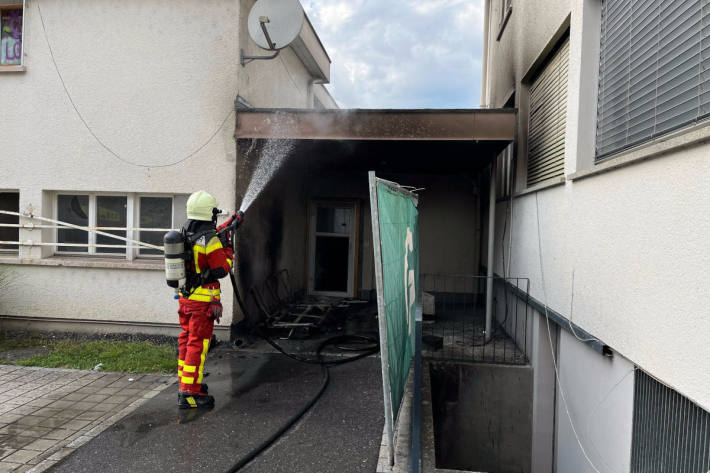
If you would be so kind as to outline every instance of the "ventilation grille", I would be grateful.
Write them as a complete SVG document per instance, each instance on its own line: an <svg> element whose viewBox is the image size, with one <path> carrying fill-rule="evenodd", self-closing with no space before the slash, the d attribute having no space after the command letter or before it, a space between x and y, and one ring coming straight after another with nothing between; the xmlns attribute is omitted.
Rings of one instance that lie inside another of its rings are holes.
<svg viewBox="0 0 710 473"><path fill-rule="evenodd" d="M641 370L636 370L631 473L707 473L710 469L710 414L677 392L658 382Z"/></svg>

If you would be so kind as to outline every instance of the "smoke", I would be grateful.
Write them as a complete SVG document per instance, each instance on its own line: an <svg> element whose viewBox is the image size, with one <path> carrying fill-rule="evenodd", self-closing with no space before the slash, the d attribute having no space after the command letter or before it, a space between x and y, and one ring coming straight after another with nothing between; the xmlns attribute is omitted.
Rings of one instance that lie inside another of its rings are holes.
<svg viewBox="0 0 710 473"><path fill-rule="evenodd" d="M241 212L245 212L256 199L273 177L276 172L282 165L294 149L294 142L290 140L268 140L260 150L257 165L253 173L240 207ZM254 147L253 141L247 154L250 154Z"/></svg>

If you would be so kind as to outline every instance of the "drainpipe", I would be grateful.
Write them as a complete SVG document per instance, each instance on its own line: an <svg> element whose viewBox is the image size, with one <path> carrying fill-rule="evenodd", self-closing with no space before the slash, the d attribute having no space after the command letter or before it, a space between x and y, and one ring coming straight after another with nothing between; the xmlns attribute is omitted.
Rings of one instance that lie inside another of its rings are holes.
<svg viewBox="0 0 710 473"><path fill-rule="evenodd" d="M493 302L493 283L494 247L495 225L496 201L496 179L494 162L491 163L490 180L489 207L488 240L488 248L486 290L486 314L485 337L486 342L490 341L492 334Z"/></svg>
<svg viewBox="0 0 710 473"><path fill-rule="evenodd" d="M488 60L489 38L489 26L490 16L489 12L490 8L490 0L485 0L484 11L484 36L482 66L482 75L481 98L481 106L484 108L488 107L488 96L487 92L488 86Z"/></svg>
<svg viewBox="0 0 710 473"><path fill-rule="evenodd" d="M327 83L325 80L317 78L312 78L308 81L307 92L307 104L306 108L313 108L314 101L313 98L315 94L314 91L314 85L319 84L323 84Z"/></svg>

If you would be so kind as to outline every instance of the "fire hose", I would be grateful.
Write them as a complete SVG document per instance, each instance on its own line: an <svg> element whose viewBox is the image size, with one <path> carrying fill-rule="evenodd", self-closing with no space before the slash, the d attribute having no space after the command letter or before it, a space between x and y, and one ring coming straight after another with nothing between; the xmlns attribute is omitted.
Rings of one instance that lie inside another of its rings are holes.
<svg viewBox="0 0 710 473"><path fill-rule="evenodd" d="M287 352L274 341L266 332L262 326L256 325L256 334L262 338L275 349L285 356L296 361L303 363L321 365L323 374L323 380L317 392L303 407L270 436L255 447L244 456L236 461L225 473L233 473L238 471L257 457L285 433L313 407L324 393L330 381L329 367L349 363L379 352L379 342L371 337L356 335L340 335L329 338L320 343L316 350L316 358L312 359L299 356ZM350 357L329 361L324 359L322 353L327 346L355 342L359 344L363 342L370 342L370 347L365 348L359 347L346 349L350 351L362 351L356 355ZM234 274L231 270L229 275L237 302L244 316L248 320L248 313L237 286Z"/></svg>

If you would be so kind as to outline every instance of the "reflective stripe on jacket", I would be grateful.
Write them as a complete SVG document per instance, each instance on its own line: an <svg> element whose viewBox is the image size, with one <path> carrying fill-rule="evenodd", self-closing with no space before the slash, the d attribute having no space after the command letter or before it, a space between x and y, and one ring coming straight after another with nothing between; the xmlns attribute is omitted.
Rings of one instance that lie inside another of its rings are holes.
<svg viewBox="0 0 710 473"><path fill-rule="evenodd" d="M209 282L202 285L194 289L188 299L198 301L209 302L213 300L220 300L220 285L218 280L228 274L232 265L232 254L231 249L223 247L220 240L215 232L214 236L209 234L198 239L193 246L193 256L195 271L199 275L209 270Z"/></svg>

